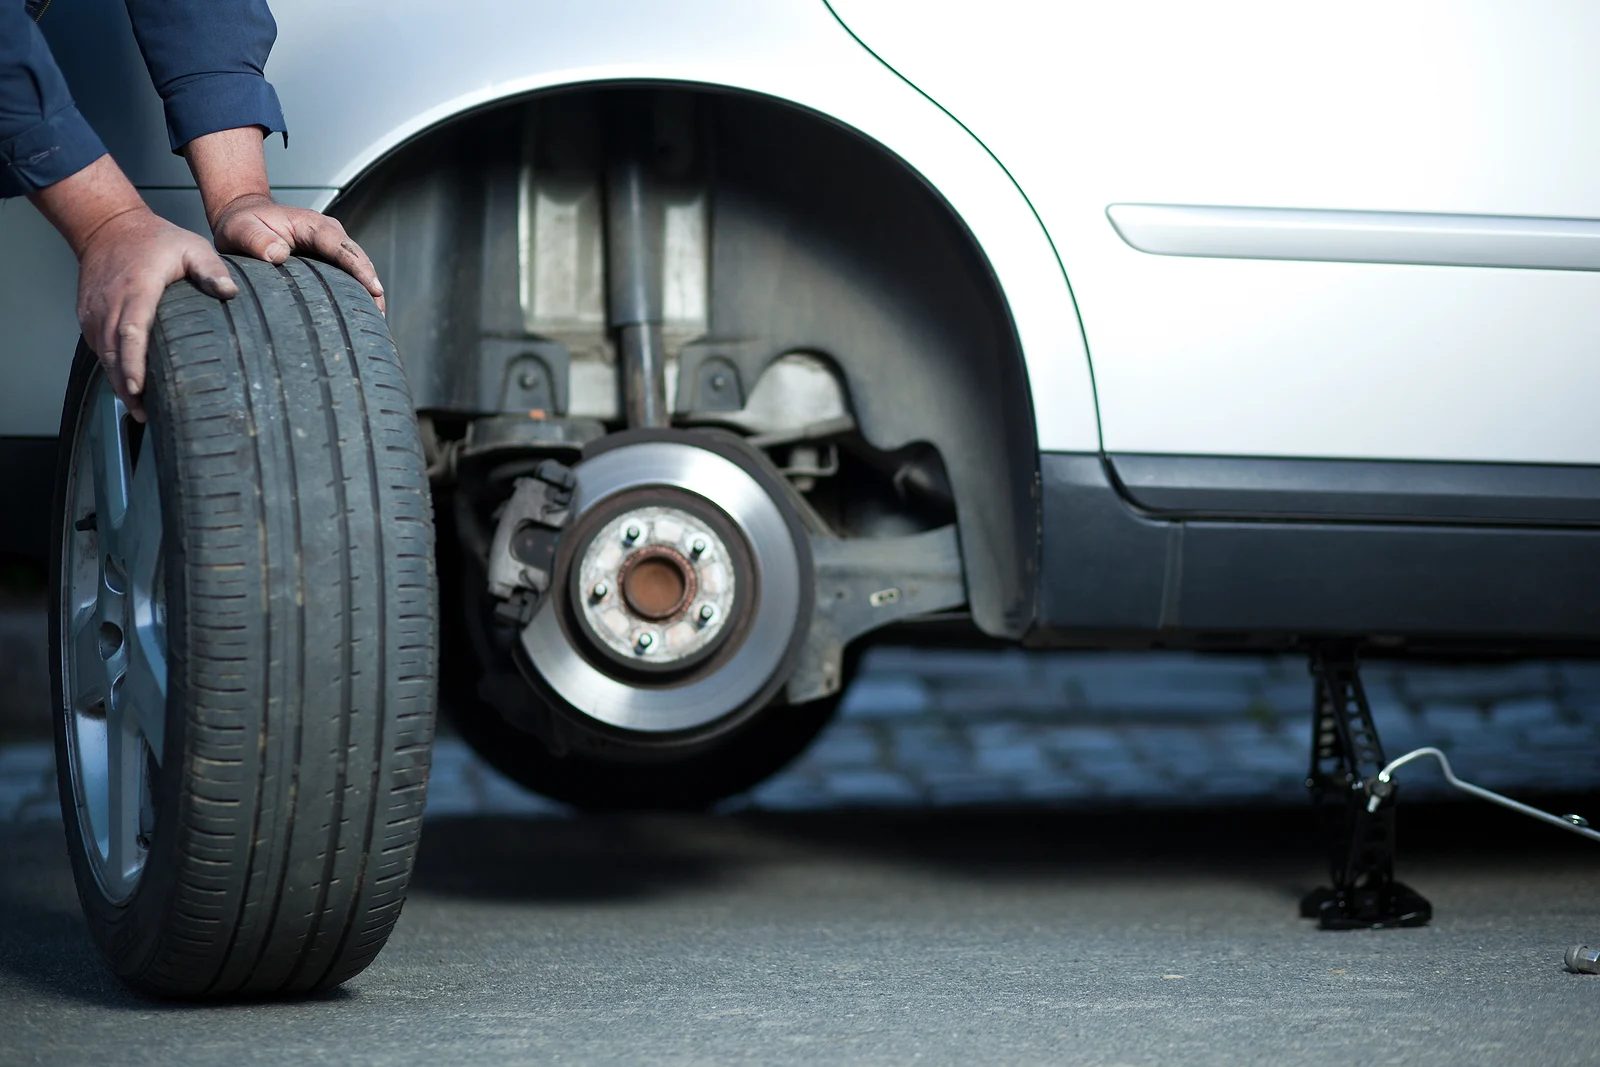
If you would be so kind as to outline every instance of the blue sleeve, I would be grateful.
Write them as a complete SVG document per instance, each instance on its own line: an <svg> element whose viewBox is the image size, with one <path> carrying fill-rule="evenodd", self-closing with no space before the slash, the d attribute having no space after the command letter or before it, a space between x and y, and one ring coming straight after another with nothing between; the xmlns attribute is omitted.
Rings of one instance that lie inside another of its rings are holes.
<svg viewBox="0 0 1600 1067"><path fill-rule="evenodd" d="M76 173L106 152L99 138L79 112L45 40L19 0L0 0L0 198L30 194Z"/></svg>
<svg viewBox="0 0 1600 1067"><path fill-rule="evenodd" d="M171 149L175 152L194 138L222 130L248 126L261 126L268 133L285 133L286 127L277 95L264 76L264 68L276 36L276 25L265 0L125 0L133 29L155 87L163 99Z"/></svg>

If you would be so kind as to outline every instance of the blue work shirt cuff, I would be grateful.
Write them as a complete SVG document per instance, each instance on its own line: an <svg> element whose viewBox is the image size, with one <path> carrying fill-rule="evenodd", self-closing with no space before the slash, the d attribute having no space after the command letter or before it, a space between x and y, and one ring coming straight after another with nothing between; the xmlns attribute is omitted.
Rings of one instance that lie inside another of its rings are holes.
<svg viewBox="0 0 1600 1067"><path fill-rule="evenodd" d="M42 121L0 144L0 199L31 194L73 175L107 153L103 143L75 106L68 106L48 116Z"/></svg>
<svg viewBox="0 0 1600 1067"><path fill-rule="evenodd" d="M178 80L165 88L164 101L170 144L175 154L195 138L224 130L250 126L261 126L268 132L286 134L286 124L275 90L263 77L252 73L223 72L192 75Z"/></svg>

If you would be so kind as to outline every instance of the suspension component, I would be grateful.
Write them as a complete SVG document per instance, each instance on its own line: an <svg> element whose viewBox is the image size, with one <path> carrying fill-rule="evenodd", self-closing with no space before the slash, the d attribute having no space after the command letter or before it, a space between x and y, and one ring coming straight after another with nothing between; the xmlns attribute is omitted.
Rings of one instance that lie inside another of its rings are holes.
<svg viewBox="0 0 1600 1067"><path fill-rule="evenodd" d="M666 373L663 334L663 213L651 165L654 149L652 114L644 100L630 95L619 100L610 116L605 183L606 270L609 326L615 331L620 354L622 399L629 429L658 428L670 425L665 388Z"/></svg>
<svg viewBox="0 0 1600 1067"><path fill-rule="evenodd" d="M619 433L592 447L570 473L576 486L571 494L539 478L521 480L498 518L488 591L502 600L495 614L514 625L518 664L536 700L502 700L495 705L508 722L565 746L619 758L653 760L732 731L766 708L792 674L808 634L816 588L807 529L787 487L763 456L732 435L705 431L647 430ZM519 529L541 554L527 561L516 556Z"/></svg>
<svg viewBox="0 0 1600 1067"><path fill-rule="evenodd" d="M1301 916L1318 919L1322 929L1375 929L1426 925L1432 914L1430 902L1394 878L1396 785L1383 772L1388 767L1359 674L1355 648L1348 645L1328 645L1313 650L1310 666L1315 685L1311 761L1306 784L1321 821L1329 852L1331 886L1314 890L1301 901Z"/></svg>

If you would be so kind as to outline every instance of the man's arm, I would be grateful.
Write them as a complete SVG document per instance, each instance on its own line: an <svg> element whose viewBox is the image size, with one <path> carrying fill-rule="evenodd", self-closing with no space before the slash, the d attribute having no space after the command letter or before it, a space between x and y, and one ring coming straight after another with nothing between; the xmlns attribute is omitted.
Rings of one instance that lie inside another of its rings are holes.
<svg viewBox="0 0 1600 1067"><path fill-rule="evenodd" d="M78 171L106 153L103 144L79 112L43 37L19 0L0 0L0 198L31 194Z"/></svg>
<svg viewBox="0 0 1600 1067"><path fill-rule="evenodd" d="M102 154L96 161L28 196L68 242L80 263L77 314L86 341L95 350L115 390L135 417L143 421L142 402L149 331L160 299L167 286L186 277L207 294L226 300L239 291L222 260L205 240L154 215L108 154Z"/></svg>
<svg viewBox="0 0 1600 1067"><path fill-rule="evenodd" d="M278 265L295 253L320 259L346 270L371 293L381 310L384 306L383 289L371 261L334 218L310 210L279 205L272 200L265 165L262 132L258 126L219 131L196 137L183 150L201 192L207 218L219 251L252 256Z"/></svg>
<svg viewBox="0 0 1600 1067"><path fill-rule="evenodd" d="M149 328L165 287L185 277L211 296L226 300L239 292L223 261L205 240L159 218L149 210L78 111L44 40L18 0L0 0L0 198L25 194L68 241L79 261L78 318L86 340L99 356L113 387L136 417L141 418ZM279 263L298 252L342 266L364 284L382 306L382 290L371 263L336 221L319 213L273 204L267 184L262 138L285 129L276 95L261 73L277 31L264 0L125 0L151 76L163 98L172 147L186 156L200 188L218 249Z"/></svg>
<svg viewBox="0 0 1600 1067"><path fill-rule="evenodd" d="M106 367L113 386L137 416L141 414L139 399L144 383L144 355L150 321L165 286L186 276L206 292L224 299L238 292L223 262L203 239L155 217L106 153L102 143L78 111L42 35L17 0L0 0L0 197L28 196L68 241L80 263L78 317L85 336Z"/></svg>
<svg viewBox="0 0 1600 1067"><path fill-rule="evenodd" d="M187 159L199 187L218 250L281 263L292 253L313 256L341 267L361 281L382 307L384 294L372 263L335 220L316 212L273 203L264 162L263 138L286 129L277 95L263 74L276 34L276 26L265 0L124 0L153 83L163 99L170 145Z"/></svg>
<svg viewBox="0 0 1600 1067"><path fill-rule="evenodd" d="M275 91L263 74L278 30L265 0L124 0L134 33L153 83L163 101L170 146L176 154L196 138L219 131L252 126L260 127L263 134L286 133L285 120Z"/></svg>

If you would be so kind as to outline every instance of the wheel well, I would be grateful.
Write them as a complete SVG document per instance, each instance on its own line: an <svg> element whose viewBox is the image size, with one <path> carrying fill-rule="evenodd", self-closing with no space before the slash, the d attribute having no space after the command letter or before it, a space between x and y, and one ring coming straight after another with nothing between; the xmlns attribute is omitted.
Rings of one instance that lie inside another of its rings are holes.
<svg viewBox="0 0 1600 1067"><path fill-rule="evenodd" d="M887 457L937 451L958 521L972 618L980 631L1018 638L1033 621L1039 521L1037 444L1025 366L1007 307L982 251L952 209L910 168L880 146L819 115L751 94L686 87L632 88L653 100L662 171L669 178L667 340L676 361L674 419L691 422L737 408L768 366L791 352L824 356L843 380L861 444ZM526 97L446 123L404 146L353 184L331 209L375 260L387 288L390 326L404 356L419 410L447 420L509 412L616 427L614 358L606 336L599 188L604 109L615 88L584 87Z"/></svg>

